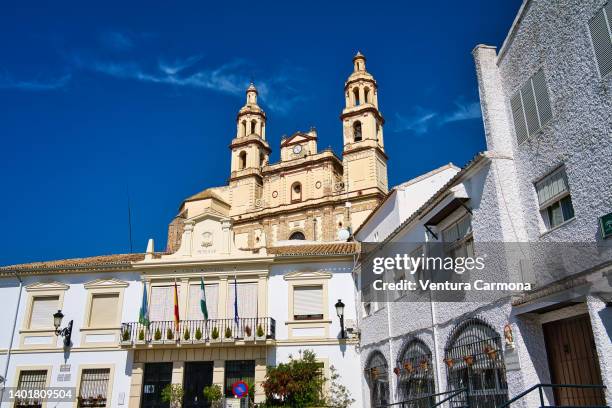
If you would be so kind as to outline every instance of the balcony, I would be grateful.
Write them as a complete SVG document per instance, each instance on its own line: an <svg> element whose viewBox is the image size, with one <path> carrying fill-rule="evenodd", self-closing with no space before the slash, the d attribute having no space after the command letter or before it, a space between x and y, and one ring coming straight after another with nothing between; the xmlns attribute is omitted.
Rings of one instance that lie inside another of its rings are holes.
<svg viewBox="0 0 612 408"><path fill-rule="evenodd" d="M187 320L179 322L178 329L173 321L153 321L147 326L138 322L132 322L122 323L120 336L121 346L126 347L156 345L190 345L194 344L213 345L220 343L228 344L257 343L265 344L268 340L275 340L275 319L266 317L258 318L240 318L237 323L232 319Z"/></svg>

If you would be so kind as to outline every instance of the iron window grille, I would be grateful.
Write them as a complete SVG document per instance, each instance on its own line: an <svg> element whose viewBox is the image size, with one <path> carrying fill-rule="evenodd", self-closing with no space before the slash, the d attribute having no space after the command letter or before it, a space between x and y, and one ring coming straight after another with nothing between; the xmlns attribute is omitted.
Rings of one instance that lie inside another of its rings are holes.
<svg viewBox="0 0 612 408"><path fill-rule="evenodd" d="M385 406L390 403L389 396L389 385L388 366L385 357L379 352L375 352L369 359L365 371L366 380L370 390L370 398L372 408Z"/></svg>
<svg viewBox="0 0 612 408"><path fill-rule="evenodd" d="M46 388L47 370L30 370L28 371L21 371L19 378L17 389L26 391L33 390L40 390ZM36 399L16 399L15 404L15 408L42 408L42 400Z"/></svg>
<svg viewBox="0 0 612 408"><path fill-rule="evenodd" d="M78 399L78 407L107 407L107 393L110 374L110 368L100 368L98 369L82 369L80 388Z"/></svg>
<svg viewBox="0 0 612 408"><path fill-rule="evenodd" d="M435 384L432 361L432 353L428 346L422 341L417 339L412 339L406 346L398 361L397 373L398 377L398 394L403 401L413 401L411 408L422 408L429 407L433 401L425 397L435 394Z"/></svg>

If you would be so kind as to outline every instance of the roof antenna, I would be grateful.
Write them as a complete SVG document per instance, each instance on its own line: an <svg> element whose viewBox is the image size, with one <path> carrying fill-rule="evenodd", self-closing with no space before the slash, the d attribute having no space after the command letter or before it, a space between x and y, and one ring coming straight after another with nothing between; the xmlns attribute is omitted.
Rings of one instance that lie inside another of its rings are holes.
<svg viewBox="0 0 612 408"><path fill-rule="evenodd" d="M128 253L132 254L133 252L132 233L131 212L131 207L129 190L129 186L130 185L126 184L127 205L128 215L128 219L129 239L129 246L130 252Z"/></svg>

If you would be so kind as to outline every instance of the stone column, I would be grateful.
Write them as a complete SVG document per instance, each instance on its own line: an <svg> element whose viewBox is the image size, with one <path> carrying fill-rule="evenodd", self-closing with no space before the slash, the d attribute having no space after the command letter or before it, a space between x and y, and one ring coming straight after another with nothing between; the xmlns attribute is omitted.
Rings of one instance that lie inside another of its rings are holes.
<svg viewBox="0 0 612 408"><path fill-rule="evenodd" d="M222 388L222 393L225 393L224 382L225 360L214 360L213 373L213 378L212 380L213 384L218 385Z"/></svg>
<svg viewBox="0 0 612 408"><path fill-rule="evenodd" d="M260 358L255 360L255 386L256 384L255 402L258 403L265 401L265 395L262 384L265 378L266 372L266 358Z"/></svg>
<svg viewBox="0 0 612 408"><path fill-rule="evenodd" d="M268 312L267 309L267 303L268 281L268 277L267 273L265 274L260 274L258 277L258 314L257 312L258 317L267 317Z"/></svg>
<svg viewBox="0 0 612 408"><path fill-rule="evenodd" d="M184 361L174 361L173 364L171 382L173 384L182 384L183 382L184 365L185 365Z"/></svg>
<svg viewBox="0 0 612 408"><path fill-rule="evenodd" d="M128 402L128 408L140 408L140 402L144 370L144 363L133 363L132 368L130 389L129 393Z"/></svg>
<svg viewBox="0 0 612 408"><path fill-rule="evenodd" d="M218 308L217 315L219 320L220 319L226 318L226 311L227 309L226 304L227 298L228 276L221 276L219 279Z"/></svg>

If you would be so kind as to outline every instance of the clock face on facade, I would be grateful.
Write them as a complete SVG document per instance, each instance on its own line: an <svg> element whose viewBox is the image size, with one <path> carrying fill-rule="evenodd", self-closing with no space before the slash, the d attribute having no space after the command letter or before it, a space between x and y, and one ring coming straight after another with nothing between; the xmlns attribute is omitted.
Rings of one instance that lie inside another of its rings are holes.
<svg viewBox="0 0 612 408"><path fill-rule="evenodd" d="M298 144L293 147L293 153L295 154L299 154L302 150L302 146Z"/></svg>

